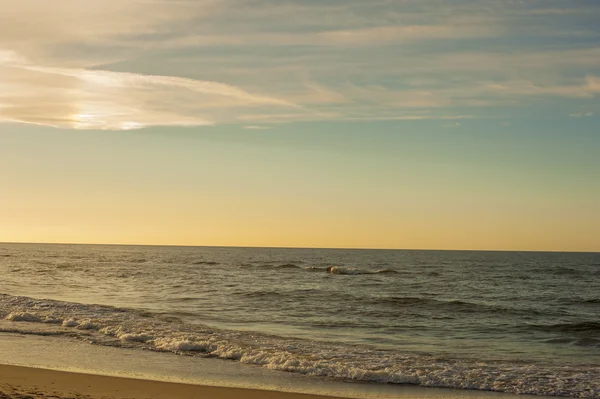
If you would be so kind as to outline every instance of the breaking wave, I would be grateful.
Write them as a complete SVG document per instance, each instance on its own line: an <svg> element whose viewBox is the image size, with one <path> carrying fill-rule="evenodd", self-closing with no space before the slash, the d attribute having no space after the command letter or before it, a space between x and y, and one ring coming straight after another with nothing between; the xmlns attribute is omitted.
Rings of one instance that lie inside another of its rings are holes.
<svg viewBox="0 0 600 399"><path fill-rule="evenodd" d="M538 363L523 363L454 357L450 358L379 349L364 345L351 345L263 335L258 333L215 329L206 326L184 323L176 319L137 310L98 305L89 305L0 294L0 332L6 332L52 336L67 336L85 339L95 344L170 352L184 355L210 357L233 360L277 370L346 380L483 390L525 394L583 397L599 397L600 370L596 367L581 365L567 368ZM598 323L584 323L580 325L554 328L599 329ZM421 301L419 298L398 298L394 301Z"/></svg>
<svg viewBox="0 0 600 399"><path fill-rule="evenodd" d="M324 272L339 275L361 275L384 274L396 274L399 272L390 268L374 270L359 268L336 266L304 266L300 264L292 263L264 263L260 264L245 264L246 267L254 267L270 269L283 270L287 269L292 270L315 272Z"/></svg>

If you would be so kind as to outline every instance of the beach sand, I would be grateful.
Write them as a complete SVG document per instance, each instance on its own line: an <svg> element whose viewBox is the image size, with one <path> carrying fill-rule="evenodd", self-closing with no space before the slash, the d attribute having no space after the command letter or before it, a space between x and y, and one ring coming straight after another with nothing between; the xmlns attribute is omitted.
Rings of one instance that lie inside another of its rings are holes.
<svg viewBox="0 0 600 399"><path fill-rule="evenodd" d="M216 399L318 399L347 398L347 396L335 396L233 387L222 387L140 379L88 374L0 364L0 399L178 399L183 398ZM396 398L414 399L515 399L519 396L491 392L421 388L423 387L408 387L397 393ZM541 399L550 398L543 396L531 397Z"/></svg>
<svg viewBox="0 0 600 399"><path fill-rule="evenodd" d="M252 389L217 387L116 377L94 375L7 365L0 365L0 399L26 399L57 398L98 399L167 399L190 398L225 399L308 399L331 398L323 396L297 393L268 391Z"/></svg>
<svg viewBox="0 0 600 399"><path fill-rule="evenodd" d="M176 398L252 399L256 398L289 399L329 398L382 399L516 399L523 398L514 395L483 391L430 388L408 385L349 383L266 369L225 360L183 356L122 348L104 347L70 339L58 339L51 337L11 334L2 334L0 343L0 399L31 399L50 398L86 399L95 398L111 399L126 398L133 399ZM534 399L545 399L539 396Z"/></svg>

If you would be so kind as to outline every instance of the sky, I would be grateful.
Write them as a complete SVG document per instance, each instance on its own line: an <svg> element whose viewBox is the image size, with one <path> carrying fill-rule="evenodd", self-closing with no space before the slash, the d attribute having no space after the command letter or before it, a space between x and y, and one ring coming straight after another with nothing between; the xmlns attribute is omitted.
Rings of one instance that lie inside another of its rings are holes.
<svg viewBox="0 0 600 399"><path fill-rule="evenodd" d="M0 242L40 242L192 245L570 251L600 251L600 2L591 0L119 0L0 0Z"/></svg>

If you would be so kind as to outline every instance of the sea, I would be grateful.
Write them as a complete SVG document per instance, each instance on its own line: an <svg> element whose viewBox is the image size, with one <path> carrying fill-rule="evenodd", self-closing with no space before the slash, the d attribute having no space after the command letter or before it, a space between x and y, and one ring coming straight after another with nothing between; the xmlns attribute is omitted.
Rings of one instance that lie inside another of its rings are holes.
<svg viewBox="0 0 600 399"><path fill-rule="evenodd" d="M185 356L189 361L219 358L241 365L282 371L322 380L359 382L377 385L406 385L535 395L600 398L600 253L571 253L263 248L34 244L0 244L0 338L22 334L56 341L67 338L119 350L154 352L158 356Z"/></svg>

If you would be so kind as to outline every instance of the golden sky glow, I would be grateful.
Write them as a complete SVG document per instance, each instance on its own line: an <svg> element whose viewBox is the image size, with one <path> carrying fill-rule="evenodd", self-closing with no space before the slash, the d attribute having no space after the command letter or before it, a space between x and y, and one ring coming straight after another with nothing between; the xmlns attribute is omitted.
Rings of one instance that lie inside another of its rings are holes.
<svg viewBox="0 0 600 399"><path fill-rule="evenodd" d="M460 1L452 2L350 0L337 2L209 0L109 0L91 3L78 0L0 0L0 230L0 241L206 245L547 250L600 251L600 33L600 4L557 1L539 2Z"/></svg>

